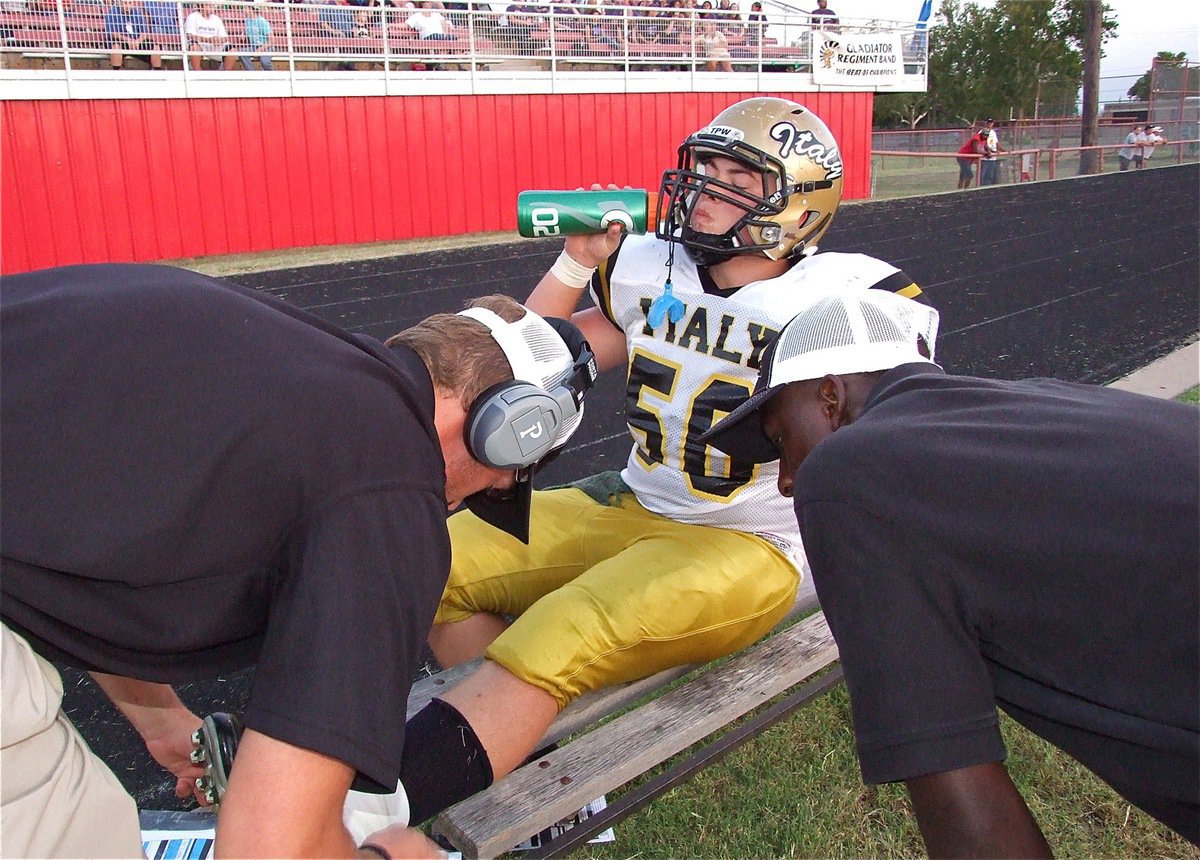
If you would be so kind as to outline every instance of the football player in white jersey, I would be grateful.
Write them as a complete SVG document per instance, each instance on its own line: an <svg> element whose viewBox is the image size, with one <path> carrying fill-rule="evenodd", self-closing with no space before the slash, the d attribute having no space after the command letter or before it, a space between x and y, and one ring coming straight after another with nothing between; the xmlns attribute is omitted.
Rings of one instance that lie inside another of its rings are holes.
<svg viewBox="0 0 1200 860"><path fill-rule="evenodd" d="M569 237L559 259L534 289L526 304L542 314L572 318L589 340L601 369L627 368L626 418L634 443L624 470L588 478L571 487L534 492L528 545L466 512L450 518L453 567L430 638L431 649L444 667L485 656L480 668L415 716L408 725L402 772L415 823L483 788L525 761L562 707L585 691L650 675L667 667L716 659L750 644L770 630L793 605L805 565L793 508L776 490L778 464L741 463L695 440L753 389L763 351L784 324L825 291L882 288L916 299L922 291L897 268L863 254L813 254L841 199L842 163L836 142L825 124L803 105L777 98L752 98L730 106L681 145L678 167L664 173L655 235L626 236L616 224L605 234ZM596 307L575 310L588 287Z"/></svg>

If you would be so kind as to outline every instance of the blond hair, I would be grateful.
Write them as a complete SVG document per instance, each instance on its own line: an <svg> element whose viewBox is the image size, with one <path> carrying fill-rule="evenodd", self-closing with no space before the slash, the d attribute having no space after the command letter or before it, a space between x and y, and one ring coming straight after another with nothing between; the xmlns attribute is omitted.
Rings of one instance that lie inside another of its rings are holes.
<svg viewBox="0 0 1200 860"><path fill-rule="evenodd" d="M480 394L492 385L514 379L514 374L507 358L485 324L469 317L453 314L442 313L433 315L387 339L386 346L403 345L414 350L428 368L435 388L456 394L464 409L468 409ZM467 305L491 310L507 322L514 322L523 318L527 311L516 300L504 295L496 294L474 300Z"/></svg>

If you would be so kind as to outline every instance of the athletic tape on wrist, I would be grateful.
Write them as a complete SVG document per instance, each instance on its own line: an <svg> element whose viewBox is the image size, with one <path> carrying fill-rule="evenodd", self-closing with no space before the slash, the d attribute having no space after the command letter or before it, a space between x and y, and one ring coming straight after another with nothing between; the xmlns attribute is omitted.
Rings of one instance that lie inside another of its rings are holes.
<svg viewBox="0 0 1200 860"><path fill-rule="evenodd" d="M587 288L597 267L587 267L575 260L564 249L551 267L550 272L565 285L574 289L582 290Z"/></svg>

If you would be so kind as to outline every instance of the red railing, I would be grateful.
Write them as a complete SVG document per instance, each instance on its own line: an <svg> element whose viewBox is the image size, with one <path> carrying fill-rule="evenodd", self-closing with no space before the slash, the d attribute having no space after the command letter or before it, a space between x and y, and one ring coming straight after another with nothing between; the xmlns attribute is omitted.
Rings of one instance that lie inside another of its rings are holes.
<svg viewBox="0 0 1200 860"><path fill-rule="evenodd" d="M981 162L981 155L964 155L954 152L872 150L872 197L897 197L929 193L951 188L948 179L957 175L956 159L966 157ZM998 154L997 184L1050 180L1078 174L1080 157L1083 152L1094 152L1098 154L1094 172L1112 172L1119 169L1116 153L1127 146L1123 143L1093 146L1043 147L1024 149L1003 150ZM1151 157L1144 160L1147 168L1200 161L1200 138L1166 142L1155 147ZM955 172L938 170L938 165L947 164L946 160L955 160ZM981 183L981 171L975 170L972 184L978 187Z"/></svg>

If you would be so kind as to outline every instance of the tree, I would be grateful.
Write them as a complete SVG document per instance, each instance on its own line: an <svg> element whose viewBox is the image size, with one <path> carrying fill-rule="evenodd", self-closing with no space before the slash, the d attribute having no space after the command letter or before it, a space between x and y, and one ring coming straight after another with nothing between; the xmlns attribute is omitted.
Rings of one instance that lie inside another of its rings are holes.
<svg viewBox="0 0 1200 860"><path fill-rule="evenodd" d="M938 21L930 33L929 94L941 122L952 121L968 122L985 116L1008 117L1031 117L1039 106L1039 98L1048 81L1067 82L1077 90L1083 70L1084 11L1089 0L1050 0L1041 3L1024 0L1000 0L986 8L970 1L942 0ZM1104 36L1116 31L1116 18L1104 17Z"/></svg>
<svg viewBox="0 0 1200 860"><path fill-rule="evenodd" d="M879 93L874 99L873 122L874 127L885 127L901 124L910 129L914 129L932 112L934 105L927 93L913 92Z"/></svg>
<svg viewBox="0 0 1200 860"><path fill-rule="evenodd" d="M1127 91L1127 95L1135 100L1148 101L1150 97L1150 87L1153 67L1153 62L1152 67L1143 74ZM1186 52L1159 51L1156 55L1155 62L1162 64L1182 65L1187 59Z"/></svg>
<svg viewBox="0 0 1200 860"><path fill-rule="evenodd" d="M1094 147L1098 139L1098 113L1099 73L1103 28L1103 8L1101 0L1089 0L1084 9L1083 69L1082 98L1081 149L1078 172L1081 176L1100 172L1099 151L1087 147Z"/></svg>

